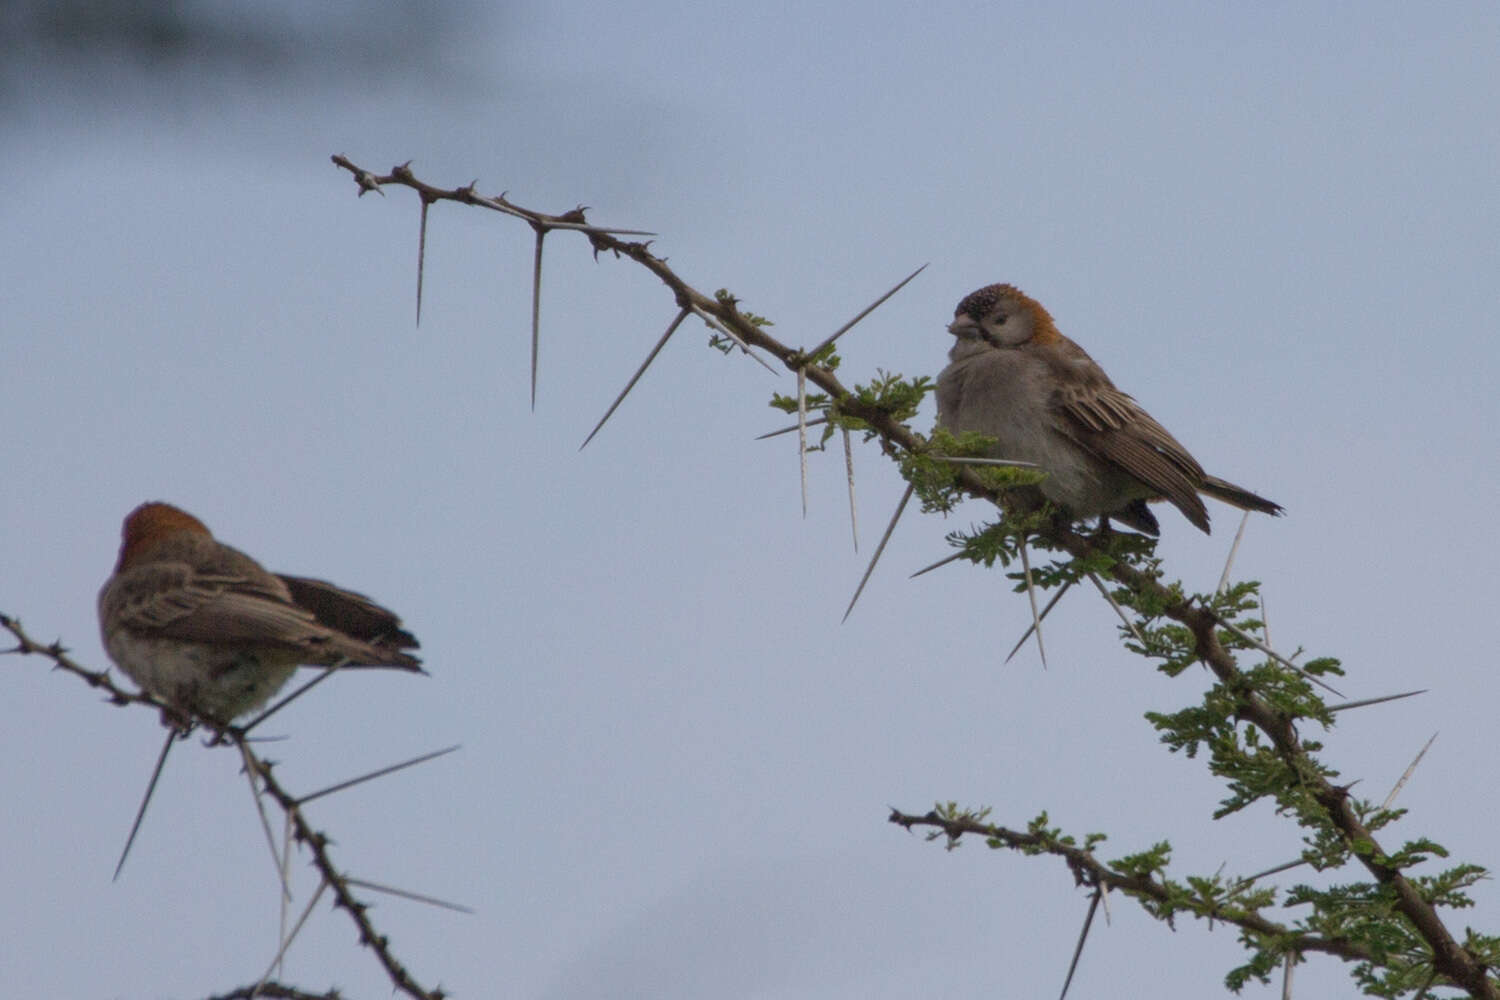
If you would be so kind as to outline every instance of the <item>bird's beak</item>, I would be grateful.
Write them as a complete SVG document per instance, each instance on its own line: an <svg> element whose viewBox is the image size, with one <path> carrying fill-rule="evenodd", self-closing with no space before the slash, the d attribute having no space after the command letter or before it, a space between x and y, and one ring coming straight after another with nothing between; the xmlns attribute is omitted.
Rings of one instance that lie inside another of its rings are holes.
<svg viewBox="0 0 1500 1000"><path fill-rule="evenodd" d="M956 337L974 339L979 336L979 329L978 324L970 315L960 313L948 327L948 332Z"/></svg>

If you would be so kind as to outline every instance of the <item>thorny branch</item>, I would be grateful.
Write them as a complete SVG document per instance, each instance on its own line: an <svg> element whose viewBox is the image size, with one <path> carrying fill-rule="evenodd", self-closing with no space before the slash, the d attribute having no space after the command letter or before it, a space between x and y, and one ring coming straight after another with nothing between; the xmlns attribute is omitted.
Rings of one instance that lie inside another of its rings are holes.
<svg viewBox="0 0 1500 1000"><path fill-rule="evenodd" d="M78 676L91 686L105 691L111 704L122 706L134 703L149 705L164 711L171 711L167 705L145 692L129 692L116 685L107 670L92 671L81 665L67 655L67 650L60 641L49 644L39 643L24 632L18 619L0 613L0 627L10 632L17 640L17 646L4 652L24 654L39 654L50 660L57 667Z"/></svg>
<svg viewBox="0 0 1500 1000"><path fill-rule="evenodd" d="M1007 848L1044 852L1062 858L1079 885L1116 890L1161 904L1172 903L1172 893L1164 884L1147 876L1117 872L1098 860L1093 852L1035 831L1020 832L968 817L945 817L933 810L922 816L909 815L892 808L888 821L909 830L919 827L933 828L953 845L965 835L980 836ZM1320 952L1353 961L1374 961L1377 957L1356 942L1307 934L1297 934L1253 911L1222 904L1202 907L1195 915L1201 918L1232 924L1262 936L1283 939L1287 950L1295 953Z"/></svg>
<svg viewBox="0 0 1500 1000"><path fill-rule="evenodd" d="M295 839L309 849L312 865L333 892L336 907L347 911L359 932L360 944L373 952L395 988L416 1000L442 1000L448 995L439 988L428 989L419 984L391 951L388 938L378 932L367 915L368 906L352 894L351 879L336 867L328 849L329 836L313 827L302 808L303 800L287 791L273 774L273 762L257 754L240 729L233 727L215 733L224 742L237 748L263 790L278 804L290 821ZM30 637L17 619L0 612L0 626L17 639L17 646L3 652L40 655L58 667L84 679L90 686L106 690L110 703L122 706L138 703L170 711L165 704L147 694L128 692L119 687L107 671L90 671L69 657L61 643L42 644ZM223 997L286 997L294 1000L332 998L338 994L308 994L283 984L267 982L255 987L242 987Z"/></svg>
<svg viewBox="0 0 1500 1000"><path fill-rule="evenodd" d="M291 820L294 838L310 850L313 865L334 893L334 906L346 910L359 930L361 945L372 950L395 987L416 1000L442 1000L447 994L439 988L427 989L418 984L405 967L390 951L388 938L378 932L369 919L367 905L354 897L348 878L336 868L329 853L327 835L313 828L303 812L299 799L288 792L273 775L273 766L270 761L255 754L239 732L229 731L229 739L244 753L246 761L260 780L262 789L274 800Z"/></svg>
<svg viewBox="0 0 1500 1000"><path fill-rule="evenodd" d="M1196 640L1196 655L1228 689L1240 695L1239 716L1269 737L1280 760L1305 781L1305 787L1374 879L1394 896L1396 910L1406 918L1430 947L1434 972L1476 997L1500 999L1483 963L1452 937L1433 906L1400 870L1386 862L1389 856L1351 807L1347 789L1333 785L1322 774L1295 731L1294 717L1279 709L1256 691L1219 639L1218 630L1224 624L1214 612L1169 589L1145 572L1114 560L1106 571L1120 584L1161 609L1166 616L1186 627ZM485 199L475 195L474 186L444 190L416 179L407 163L382 176L361 168L342 155L334 155L332 163L352 173L363 194L393 183L414 189L424 201L445 200L481 205L524 219L540 232L554 228L578 229L589 241L596 256L602 251L631 260L652 273L672 292L677 308L708 316L748 346L769 352L791 372L805 371L805 377L829 395L838 414L863 421L891 459L927 453L926 441L882 407L858 398L828 368L813 362L813 354L783 343L740 312L731 296L708 296L686 282L643 242L630 242L583 222L583 210L576 210L565 218L522 208L501 196ZM1037 532L1048 543L1083 561L1097 562L1103 554L1095 540L1055 521ZM985 483L972 467L960 466L954 470L958 488L967 495L1001 505L1001 491Z"/></svg>

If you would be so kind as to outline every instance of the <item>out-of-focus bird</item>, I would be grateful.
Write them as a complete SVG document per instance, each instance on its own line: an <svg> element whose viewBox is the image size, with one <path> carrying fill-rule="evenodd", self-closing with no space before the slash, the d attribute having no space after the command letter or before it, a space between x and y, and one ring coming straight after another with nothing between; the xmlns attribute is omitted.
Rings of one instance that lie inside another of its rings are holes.
<svg viewBox="0 0 1500 1000"><path fill-rule="evenodd" d="M271 574L249 556L216 540L198 518L164 502L149 502L133 510L124 521L119 559L98 600L101 633L108 655L135 682L182 713L222 725L266 702L289 678L298 665L380 666L420 671L420 660L404 651L419 646L393 613L362 596L320 580Z"/></svg>
<svg viewBox="0 0 1500 1000"><path fill-rule="evenodd" d="M1282 506L1206 472L1182 445L1128 395L1117 389L1105 373L1081 347L1060 333L1045 308L1013 286L995 283L970 293L958 305L948 331L957 338L936 387L939 426L953 433L975 432L997 439L990 456L1034 463L1048 475L1038 484L1013 491L1022 506L1036 506L1043 497L1074 518L1107 517L1149 534L1158 534L1159 526L1146 501L1167 499L1206 534L1210 519L1199 492L1243 509L1280 515Z"/></svg>

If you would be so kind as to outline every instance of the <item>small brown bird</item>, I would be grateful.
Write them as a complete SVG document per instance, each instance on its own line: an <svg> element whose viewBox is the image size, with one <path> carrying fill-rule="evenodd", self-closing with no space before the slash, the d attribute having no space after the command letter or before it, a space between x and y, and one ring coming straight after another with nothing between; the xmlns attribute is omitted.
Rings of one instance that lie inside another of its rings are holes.
<svg viewBox="0 0 1500 1000"><path fill-rule="evenodd" d="M1060 333L1045 308L1013 286L995 283L969 294L958 305L948 331L957 338L936 387L939 426L957 434L971 431L998 439L991 456L1034 463L1048 475L1041 483L1014 491L1025 506L1046 498L1074 518L1107 517L1152 535L1160 531L1147 500L1167 499L1204 533L1209 532L1209 516L1199 492L1243 509L1280 515L1282 506L1207 473L1182 445L1129 396L1117 389L1105 373L1081 347Z"/></svg>
<svg viewBox="0 0 1500 1000"><path fill-rule="evenodd" d="M133 680L180 712L222 725L264 703L287 681L298 665L382 666L420 671L420 660L403 650L419 648L416 639L402 628L397 616L361 595L319 580L272 574L247 555L216 540L197 518L169 504L151 501L126 516L118 564L98 596L101 635L109 656Z"/></svg>

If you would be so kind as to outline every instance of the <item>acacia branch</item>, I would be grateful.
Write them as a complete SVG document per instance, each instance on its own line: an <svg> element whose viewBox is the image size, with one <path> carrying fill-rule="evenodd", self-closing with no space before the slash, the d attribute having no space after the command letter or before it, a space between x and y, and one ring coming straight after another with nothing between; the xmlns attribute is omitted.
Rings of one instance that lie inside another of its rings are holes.
<svg viewBox="0 0 1500 1000"><path fill-rule="evenodd" d="M1172 909L1187 908L1198 918L1231 924L1260 937L1277 939L1283 950L1299 953L1319 952L1352 961L1378 961L1368 949L1347 939L1297 933L1285 926L1268 920L1255 911L1207 901L1183 899L1164 883L1147 875L1118 872L1098 860L1093 852L1040 832L1015 831L966 816L946 817L933 810L919 817L892 808L888 821L909 830L919 827L935 829L953 845L966 835L985 837L992 845L1033 853L1045 853L1063 858L1079 885L1116 890Z"/></svg>
<svg viewBox="0 0 1500 1000"><path fill-rule="evenodd" d="M274 777L272 762L254 753L242 733L232 729L226 732L227 739L239 748L264 789L292 821L294 839L308 847L313 865L333 891L335 907L346 910L360 932L360 944L373 952L395 987L416 1000L443 1000L447 994L439 988L427 989L418 984L405 967L390 951L388 938L377 931L368 917L368 905L353 897L349 880L334 864L329 853L327 835L313 828L301 808L301 800L287 791Z"/></svg>
<svg viewBox="0 0 1500 1000"><path fill-rule="evenodd" d="M1366 870L1393 893L1397 909L1431 948L1435 972L1477 997L1500 1000L1483 964L1453 938L1433 907L1400 870L1386 863L1387 855L1351 807L1347 790L1329 783L1296 734L1294 717L1276 708L1256 690L1217 637L1220 620L1213 612L1174 592L1140 569L1118 561L1109 561L1103 572L1189 630L1196 641L1196 655L1239 700L1239 716L1269 737L1280 760L1305 783L1308 792ZM393 183L413 188L425 200L450 200L490 207L543 226L573 221L588 239L596 256L603 251L632 261L654 274L672 293L678 308L708 314L747 344L773 354L789 371L805 371L806 377L829 395L834 413L862 421L879 440L882 450L893 459L927 453L926 441L888 410L859 398L828 368L812 362L813 354L784 344L737 310L735 299L727 295L708 296L685 281L644 243L622 240L613 232L584 225L580 209L566 220L518 206L503 197L477 199L473 186L444 190L416 179L407 164L379 177L342 156L333 156L334 164L353 173L362 193ZM1047 543L1093 565L1105 554L1095 540L1055 521L1035 531ZM1003 509L1002 491L986 483L972 468L960 466L953 473L957 489L970 496L990 501Z"/></svg>
<svg viewBox="0 0 1500 1000"><path fill-rule="evenodd" d="M17 641L16 647L2 652L25 655L38 654L51 661L55 667L76 675L92 687L106 691L108 703L123 707L135 703L152 706L166 712L172 711L166 703L143 691L135 692L127 691L117 685L107 670L90 670L71 658L66 647L59 641L48 644L39 643L24 632L20 620L0 612L0 627L8 631Z"/></svg>

